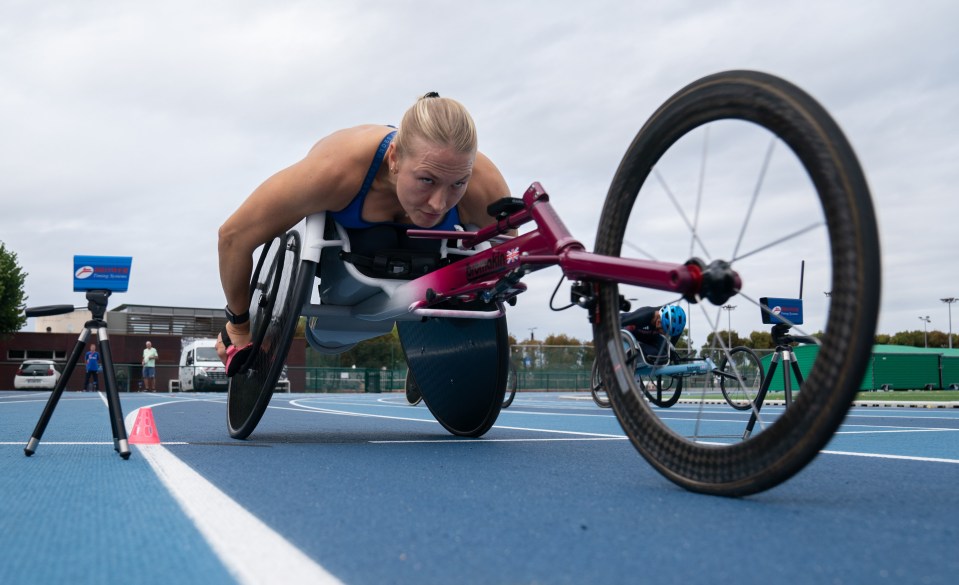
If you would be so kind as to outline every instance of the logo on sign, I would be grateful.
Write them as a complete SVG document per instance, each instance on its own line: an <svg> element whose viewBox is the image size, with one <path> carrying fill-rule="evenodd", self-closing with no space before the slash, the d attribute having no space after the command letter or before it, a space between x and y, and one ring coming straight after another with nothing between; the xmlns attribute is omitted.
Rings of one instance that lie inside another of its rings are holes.
<svg viewBox="0 0 959 585"><path fill-rule="evenodd" d="M802 299L789 299L762 297L760 301L762 312L763 323L774 324L786 324L791 326L803 324L803 312Z"/></svg>
<svg viewBox="0 0 959 585"><path fill-rule="evenodd" d="M132 257L87 256L75 255L73 264L74 274L74 291L107 290L114 292L126 292L128 286Z"/></svg>

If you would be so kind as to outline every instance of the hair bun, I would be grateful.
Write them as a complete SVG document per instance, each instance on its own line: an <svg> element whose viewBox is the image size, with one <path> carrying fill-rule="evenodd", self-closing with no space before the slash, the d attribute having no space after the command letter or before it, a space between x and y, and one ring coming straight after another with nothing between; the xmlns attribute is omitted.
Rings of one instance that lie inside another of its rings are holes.
<svg viewBox="0 0 959 585"><path fill-rule="evenodd" d="M422 97L425 98L438 98L440 97L439 93L435 92L436 91L432 91L427 93Z"/></svg>

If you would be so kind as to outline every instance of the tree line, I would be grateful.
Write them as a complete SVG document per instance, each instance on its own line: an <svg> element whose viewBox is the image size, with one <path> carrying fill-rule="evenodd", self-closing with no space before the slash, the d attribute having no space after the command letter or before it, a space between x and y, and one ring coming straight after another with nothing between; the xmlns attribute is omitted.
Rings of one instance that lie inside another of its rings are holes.
<svg viewBox="0 0 959 585"><path fill-rule="evenodd" d="M949 348L949 333L931 329L927 332L922 330L904 331L893 334L875 334L874 339L874 345L895 345L922 348ZM728 344L731 336L731 346L744 346L759 350L770 350L775 348L770 331L753 331L746 337L740 336L738 332L719 331L708 334L706 343L702 346L702 350L710 349L720 344L714 343L716 335L721 337L724 343ZM953 335L953 347L959 347L959 336ZM821 337L824 333L820 331L813 334L814 337Z"/></svg>

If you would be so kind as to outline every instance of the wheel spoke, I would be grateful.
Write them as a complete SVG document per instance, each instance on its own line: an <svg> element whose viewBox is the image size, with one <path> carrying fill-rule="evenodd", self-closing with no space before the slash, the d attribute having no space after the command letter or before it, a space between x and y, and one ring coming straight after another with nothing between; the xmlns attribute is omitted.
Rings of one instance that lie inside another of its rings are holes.
<svg viewBox="0 0 959 585"><path fill-rule="evenodd" d="M758 253L780 245L797 238L812 231L825 226L825 221L819 221L802 228L794 231L782 237L778 238L741 255L735 257L730 261L735 263Z"/></svg>
<svg viewBox="0 0 959 585"><path fill-rule="evenodd" d="M711 260L712 258L705 245L699 236L695 227L688 217L680 204L658 169L654 169L654 175L660 184L673 205L680 218L682 219L690 233L693 241L698 244L707 260ZM690 250L690 256L692 256L693 247L691 243Z"/></svg>
<svg viewBox="0 0 959 585"><path fill-rule="evenodd" d="M693 223L689 249L689 257L694 257L694 245L697 240L698 236L699 215L702 203L705 183L706 165L709 149L709 135L710 127L706 126L703 133L703 143L700 168Z"/></svg>
<svg viewBox="0 0 959 585"><path fill-rule="evenodd" d="M772 137L767 148L756 184L749 204L748 209L739 233L739 236L732 254L732 258L736 258L744 236L748 226L762 187L766 174L768 170L774 147L777 141L776 137Z"/></svg>
<svg viewBox="0 0 959 585"><path fill-rule="evenodd" d="M657 258L643 249L629 241L624 241L623 244L631 248L646 258L654 261L658 260Z"/></svg>

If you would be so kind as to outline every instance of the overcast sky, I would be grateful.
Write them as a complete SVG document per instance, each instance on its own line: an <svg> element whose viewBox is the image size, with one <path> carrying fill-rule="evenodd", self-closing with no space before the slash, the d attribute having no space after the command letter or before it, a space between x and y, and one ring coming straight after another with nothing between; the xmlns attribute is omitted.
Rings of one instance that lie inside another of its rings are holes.
<svg viewBox="0 0 959 585"><path fill-rule="evenodd" d="M939 298L959 295L959 139L959 3L948 1L669 1L361 1L0 1L0 238L25 268L27 305L84 303L72 289L73 254L133 256L131 289L110 303L212 307L224 305L217 272L216 229L262 180L302 157L316 140L336 129L362 123L395 123L418 95L434 90L464 102L478 123L481 149L497 163L515 195L535 180L543 183L573 234L591 248L609 180L632 137L655 108L679 88L701 76L726 69L750 68L776 73L803 87L825 105L847 133L864 167L877 209L884 263L880 333L922 329L918 316L931 316L930 329L948 330L947 308ZM529 277L530 289L509 316L510 330L518 337L562 332L583 339L591 335L584 311L549 312L545 302L560 274L552 269ZM755 314L732 313L733 330L761 329ZM959 305L952 324L959 331Z"/></svg>

